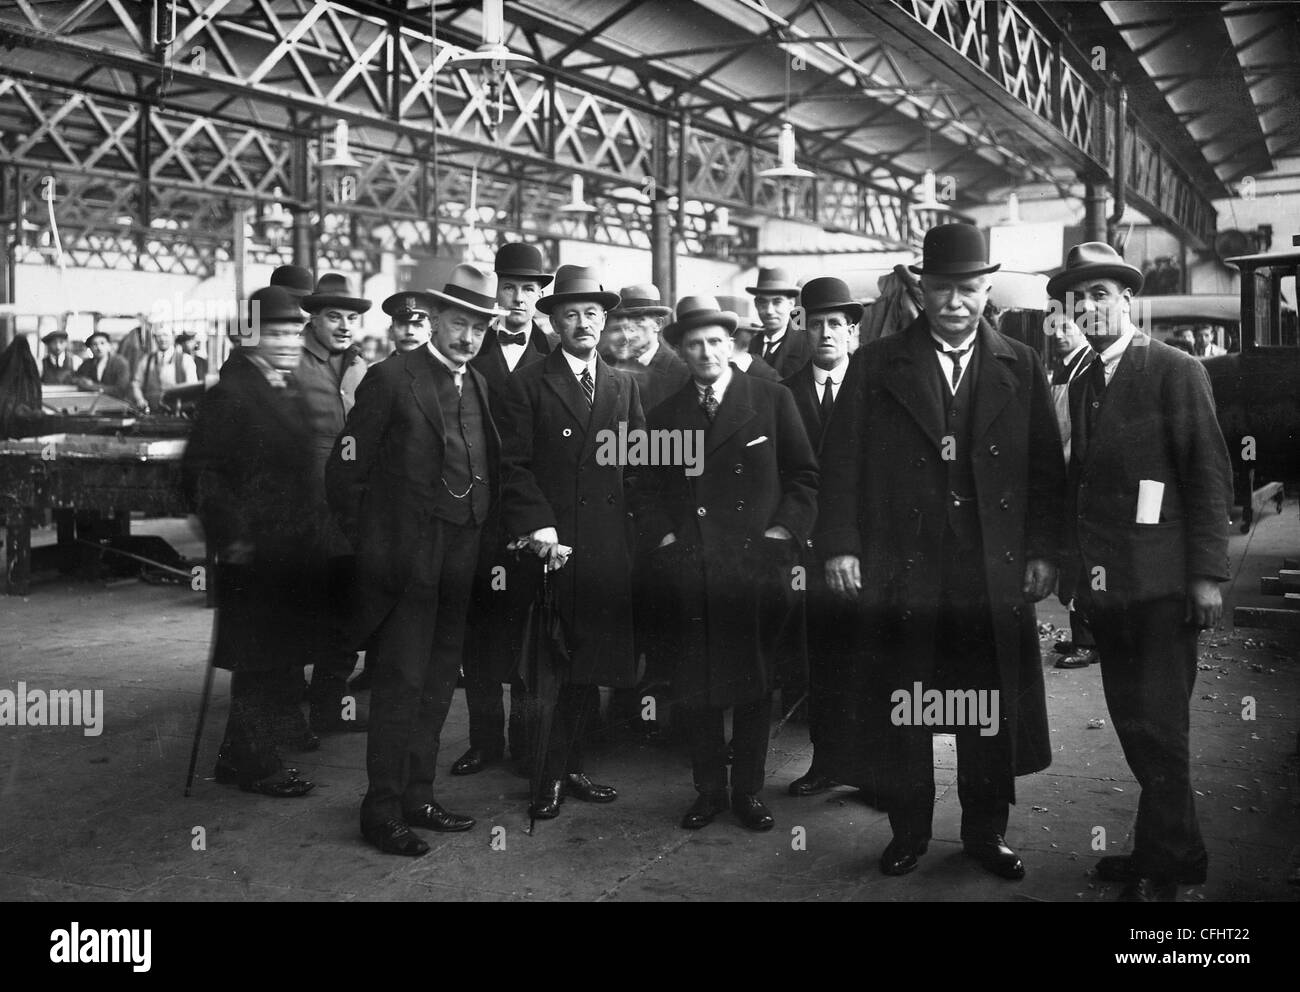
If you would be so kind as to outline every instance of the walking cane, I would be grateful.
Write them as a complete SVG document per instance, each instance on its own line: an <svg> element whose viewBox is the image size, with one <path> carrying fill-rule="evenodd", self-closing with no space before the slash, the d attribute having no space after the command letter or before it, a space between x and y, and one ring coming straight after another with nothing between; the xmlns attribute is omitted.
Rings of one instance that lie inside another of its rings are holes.
<svg viewBox="0 0 1300 992"><path fill-rule="evenodd" d="M218 617L214 618L197 723L194 736L184 790L184 797L189 798L194 777L214 675L214 655L217 624ZM212 588L211 583L215 581L215 570L213 556L208 556L208 584L206 588L209 604L212 600Z"/></svg>

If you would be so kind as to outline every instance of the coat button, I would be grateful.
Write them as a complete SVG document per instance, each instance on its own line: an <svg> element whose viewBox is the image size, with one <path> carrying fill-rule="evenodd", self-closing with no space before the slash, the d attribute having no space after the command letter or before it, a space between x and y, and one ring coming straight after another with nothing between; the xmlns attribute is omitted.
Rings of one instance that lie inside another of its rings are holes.
<svg viewBox="0 0 1300 992"><path fill-rule="evenodd" d="M571 436L573 432L571 428L564 428L562 432L562 436L567 438Z"/></svg>
<svg viewBox="0 0 1300 992"><path fill-rule="evenodd" d="M1000 450L998 444L991 444L988 449L989 454L996 457L1000 454Z"/></svg>
<svg viewBox="0 0 1300 992"><path fill-rule="evenodd" d="M743 474L743 464L736 464L733 468L733 473L739 475Z"/></svg>
<svg viewBox="0 0 1300 992"><path fill-rule="evenodd" d="M915 562L913 558L908 558L904 560L903 565L904 569L910 569L914 566Z"/></svg>
<svg viewBox="0 0 1300 992"><path fill-rule="evenodd" d="M1004 553L1004 560L1009 563L1014 562L1015 556L1013 552L1009 551Z"/></svg>
<svg viewBox="0 0 1300 992"><path fill-rule="evenodd" d="M1100 402L1095 400L1091 402L1091 408L1095 410L1100 408Z"/></svg>
<svg viewBox="0 0 1300 992"><path fill-rule="evenodd" d="M743 500L738 500L735 505L735 510L739 511L743 510L745 505Z"/></svg>
<svg viewBox="0 0 1300 992"><path fill-rule="evenodd" d="M1010 502L1005 496L999 500L999 505L1001 509L1006 510L1010 509Z"/></svg>
<svg viewBox="0 0 1300 992"><path fill-rule="evenodd" d="M1014 617L1020 617L1022 614L1022 607L1018 606L1014 606L1011 611Z"/></svg>
<svg viewBox="0 0 1300 992"><path fill-rule="evenodd" d="M697 516L701 517L705 517L707 514L707 508L701 506L696 509Z"/></svg>

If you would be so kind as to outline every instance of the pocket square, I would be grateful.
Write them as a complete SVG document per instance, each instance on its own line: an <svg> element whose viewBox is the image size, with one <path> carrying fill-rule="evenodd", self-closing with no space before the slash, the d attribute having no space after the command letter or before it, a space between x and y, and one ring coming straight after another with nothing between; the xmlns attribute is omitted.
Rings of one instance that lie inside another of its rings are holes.
<svg viewBox="0 0 1300 992"><path fill-rule="evenodd" d="M746 447L754 446L768 440L767 435L763 435L747 443Z"/></svg>

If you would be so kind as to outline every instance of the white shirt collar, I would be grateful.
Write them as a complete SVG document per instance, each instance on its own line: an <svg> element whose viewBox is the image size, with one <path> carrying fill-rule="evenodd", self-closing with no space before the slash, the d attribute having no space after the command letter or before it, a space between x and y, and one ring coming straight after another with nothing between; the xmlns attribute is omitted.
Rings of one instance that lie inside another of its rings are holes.
<svg viewBox="0 0 1300 992"><path fill-rule="evenodd" d="M844 357L833 370L825 370L816 365L812 365L815 384L819 387L823 387L828 378L832 381L833 387L837 387L841 383L848 364L848 358Z"/></svg>
<svg viewBox="0 0 1300 992"><path fill-rule="evenodd" d="M435 359L454 375L459 375L463 373L466 367L464 364L458 365L445 356L434 346L431 341L426 346Z"/></svg>
<svg viewBox="0 0 1300 992"><path fill-rule="evenodd" d="M1113 366L1122 356L1134 337L1135 331L1131 325L1127 325L1122 335L1102 352L1100 357L1107 367Z"/></svg>
<svg viewBox="0 0 1300 992"><path fill-rule="evenodd" d="M595 366L597 355L593 352L591 359L585 362L569 353L566 349L559 348L574 375L580 379L584 369L589 370L594 382L595 374Z"/></svg>
<svg viewBox="0 0 1300 992"><path fill-rule="evenodd" d="M729 364L733 364L743 372L747 371L752 363L755 356L747 351L734 351Z"/></svg>
<svg viewBox="0 0 1300 992"><path fill-rule="evenodd" d="M649 348L634 360L641 365L647 367L649 366L660 345L657 336L652 342Z"/></svg>
<svg viewBox="0 0 1300 992"><path fill-rule="evenodd" d="M963 350L972 346L975 338L978 333L978 325L965 339L955 346L949 344L941 338L938 334L931 330L931 337L942 349L941 353L946 355L955 350Z"/></svg>
<svg viewBox="0 0 1300 992"><path fill-rule="evenodd" d="M720 405L726 390L732 379L733 373L729 363L717 380L710 384L704 384L695 380L694 384L702 400L706 388L711 384L713 390L713 394Z"/></svg>

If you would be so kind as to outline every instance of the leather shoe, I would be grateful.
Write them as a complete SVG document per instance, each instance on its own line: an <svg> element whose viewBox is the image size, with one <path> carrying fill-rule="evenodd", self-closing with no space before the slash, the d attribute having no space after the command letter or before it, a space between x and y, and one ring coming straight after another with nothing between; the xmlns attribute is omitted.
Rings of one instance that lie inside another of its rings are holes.
<svg viewBox="0 0 1300 992"><path fill-rule="evenodd" d="M554 780L545 785L538 802L531 804L529 808L529 815L535 819L553 819L558 816L564 800L564 780Z"/></svg>
<svg viewBox="0 0 1300 992"><path fill-rule="evenodd" d="M314 789L314 782L299 778L296 769L286 769L283 774L278 774L264 779L239 781L239 787L243 791L276 798L294 798L304 796Z"/></svg>
<svg viewBox="0 0 1300 992"><path fill-rule="evenodd" d="M994 835L986 840L964 842L963 847L966 854L980 863L986 870L1005 879L1018 880L1024 877L1025 869L1022 861L1015 851L1008 846L1000 835Z"/></svg>
<svg viewBox="0 0 1300 992"><path fill-rule="evenodd" d="M413 857L419 857L429 852L430 846L411 831L406 823L396 818L391 818L378 823L363 826L362 832L365 839L384 853Z"/></svg>
<svg viewBox="0 0 1300 992"><path fill-rule="evenodd" d="M756 831L766 831L772 829L774 825L774 819L765 805L757 796L745 794L733 794L731 802L732 808L742 825L748 829Z"/></svg>
<svg viewBox="0 0 1300 992"><path fill-rule="evenodd" d="M1141 877L1130 880L1121 892L1117 901L1122 902L1176 902L1177 882L1170 880Z"/></svg>
<svg viewBox="0 0 1300 992"><path fill-rule="evenodd" d="M797 797L807 797L827 791L839 784L828 777L815 773L811 771L793 781L788 788L789 795Z"/></svg>
<svg viewBox="0 0 1300 992"><path fill-rule="evenodd" d="M1137 880L1140 876L1132 861L1131 855L1113 855L1100 858L1096 866L1097 879L1106 882L1129 882ZM1204 865L1197 867L1184 868L1175 874L1174 879L1177 884L1190 885L1200 885L1206 881L1206 871Z"/></svg>
<svg viewBox="0 0 1300 992"><path fill-rule="evenodd" d="M566 776L565 786L567 794L588 802L599 803L607 803L615 801L618 795L616 789L610 786L595 784L583 773L571 773Z"/></svg>
<svg viewBox="0 0 1300 992"><path fill-rule="evenodd" d="M928 848L928 841L916 842L894 837L882 853L879 860L880 871L885 875L898 876L905 875L916 869L920 855L924 854Z"/></svg>
<svg viewBox="0 0 1300 992"><path fill-rule="evenodd" d="M1060 658L1055 662L1055 667L1059 669L1075 669L1086 668L1099 661L1099 654L1093 649L1081 649L1077 652Z"/></svg>
<svg viewBox="0 0 1300 992"><path fill-rule="evenodd" d="M692 830L700 829L712 822L714 818L728 807L728 797L725 791L710 793L699 793L696 799L681 821L681 828Z"/></svg>
<svg viewBox="0 0 1300 992"><path fill-rule="evenodd" d="M476 824L475 818L449 812L435 802L429 802L406 811L404 817L408 825L441 832L459 832L468 830Z"/></svg>
<svg viewBox="0 0 1300 992"><path fill-rule="evenodd" d="M470 747L453 765L450 770L452 775L462 776L474 774L482 771L490 765L501 760L503 756L501 752L492 753L483 749Z"/></svg>

